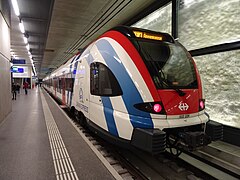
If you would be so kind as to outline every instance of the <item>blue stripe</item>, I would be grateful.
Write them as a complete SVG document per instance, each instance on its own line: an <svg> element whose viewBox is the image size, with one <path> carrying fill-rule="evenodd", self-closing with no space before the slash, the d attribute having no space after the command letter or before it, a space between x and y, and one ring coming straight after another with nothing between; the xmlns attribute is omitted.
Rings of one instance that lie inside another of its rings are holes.
<svg viewBox="0 0 240 180"><path fill-rule="evenodd" d="M105 118L107 124L108 130L112 135L118 136L118 133L114 118L113 113L113 108L109 97L101 97L102 103L103 103L103 107ZM90 65L94 60L93 56L90 53L87 59L88 64Z"/></svg>
<svg viewBox="0 0 240 180"><path fill-rule="evenodd" d="M109 132L113 135L118 136L118 132L116 126L113 114L113 108L109 97L101 97L104 109L104 112L105 118L107 121L107 125Z"/></svg>
<svg viewBox="0 0 240 180"><path fill-rule="evenodd" d="M93 61L94 60L92 55L90 53L89 56L87 58L87 62L90 68L90 65Z"/></svg>
<svg viewBox="0 0 240 180"><path fill-rule="evenodd" d="M143 100L140 94L133 81L127 72L127 71L123 65L119 60L120 59L111 45L107 40L103 39L100 39L96 44L97 47L105 61L107 65L113 73L117 79L122 89L123 93L122 97L130 118L133 127L146 128L153 128L153 123L150 114L146 112L141 111L135 108L133 105L139 103L143 103ZM143 117L145 118L140 118Z"/></svg>

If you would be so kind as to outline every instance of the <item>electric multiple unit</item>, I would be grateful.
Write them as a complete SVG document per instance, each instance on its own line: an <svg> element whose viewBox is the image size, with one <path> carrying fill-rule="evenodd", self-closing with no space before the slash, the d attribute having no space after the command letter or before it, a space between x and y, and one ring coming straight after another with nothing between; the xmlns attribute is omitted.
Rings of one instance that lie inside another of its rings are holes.
<svg viewBox="0 0 240 180"><path fill-rule="evenodd" d="M209 117L205 112L205 101L200 76L193 59L189 53L180 43L176 41L168 34L141 29L121 26L109 30L85 48L83 52L77 54L59 68L44 79L44 87L63 103L70 108L80 123L99 133L102 137L110 139L113 142L120 144L130 144L153 154L157 154L163 152L167 145L193 150L209 143L213 140L217 140L222 138L222 125L209 121Z"/></svg>

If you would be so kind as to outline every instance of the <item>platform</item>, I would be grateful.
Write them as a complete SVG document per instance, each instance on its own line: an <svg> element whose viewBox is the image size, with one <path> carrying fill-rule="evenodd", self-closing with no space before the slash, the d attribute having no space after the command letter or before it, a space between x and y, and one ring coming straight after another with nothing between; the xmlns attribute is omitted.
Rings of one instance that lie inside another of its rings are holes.
<svg viewBox="0 0 240 180"><path fill-rule="evenodd" d="M13 106L12 111L0 125L0 180L15 180L13 179L24 180L29 179L33 180L44 179L100 179L115 179L105 166L98 158L83 139L77 132L63 113L50 97L50 96L39 88L34 89L29 91L28 95L23 94L23 92L17 95L17 99L12 101Z"/></svg>

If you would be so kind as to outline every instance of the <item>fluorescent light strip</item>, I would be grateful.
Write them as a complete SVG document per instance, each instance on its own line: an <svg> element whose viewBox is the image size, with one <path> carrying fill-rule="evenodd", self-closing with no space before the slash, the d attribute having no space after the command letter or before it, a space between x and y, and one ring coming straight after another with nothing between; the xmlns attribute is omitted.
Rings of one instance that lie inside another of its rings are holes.
<svg viewBox="0 0 240 180"><path fill-rule="evenodd" d="M20 15L20 14L18 5L17 0L11 0L14 11L17 17L18 16Z"/></svg>
<svg viewBox="0 0 240 180"><path fill-rule="evenodd" d="M28 44L28 41L26 37L23 37L25 45L26 44Z"/></svg>
<svg viewBox="0 0 240 180"><path fill-rule="evenodd" d="M30 50L29 44L26 45L27 50Z"/></svg>
<svg viewBox="0 0 240 180"><path fill-rule="evenodd" d="M21 22L19 23L20 31L23 33L25 33L25 31L24 27L23 22Z"/></svg>

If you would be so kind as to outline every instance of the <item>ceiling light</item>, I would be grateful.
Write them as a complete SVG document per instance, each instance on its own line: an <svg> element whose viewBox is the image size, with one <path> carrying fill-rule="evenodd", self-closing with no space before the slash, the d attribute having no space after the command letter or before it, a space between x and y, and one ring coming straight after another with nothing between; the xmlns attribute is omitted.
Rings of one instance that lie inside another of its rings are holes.
<svg viewBox="0 0 240 180"><path fill-rule="evenodd" d="M19 23L20 31L23 33L25 33L25 31L24 27L23 22L21 22Z"/></svg>
<svg viewBox="0 0 240 180"><path fill-rule="evenodd" d="M26 45L27 50L30 50L29 44Z"/></svg>
<svg viewBox="0 0 240 180"><path fill-rule="evenodd" d="M25 45L26 43L27 45L28 41L26 37L23 37Z"/></svg>
<svg viewBox="0 0 240 180"><path fill-rule="evenodd" d="M17 17L18 16L20 15L20 14L18 5L17 0L11 0L14 11Z"/></svg>

